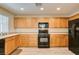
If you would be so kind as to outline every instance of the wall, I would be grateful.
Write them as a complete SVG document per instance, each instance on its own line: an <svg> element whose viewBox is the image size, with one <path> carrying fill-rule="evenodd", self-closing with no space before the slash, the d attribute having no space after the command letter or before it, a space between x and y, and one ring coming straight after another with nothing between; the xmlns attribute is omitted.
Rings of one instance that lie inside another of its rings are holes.
<svg viewBox="0 0 79 59"><path fill-rule="evenodd" d="M9 20L9 25L10 29L9 27L10 31L11 32L15 32L14 25L14 15L5 9L0 7L0 14L2 14L8 16L9 16L10 22Z"/></svg>

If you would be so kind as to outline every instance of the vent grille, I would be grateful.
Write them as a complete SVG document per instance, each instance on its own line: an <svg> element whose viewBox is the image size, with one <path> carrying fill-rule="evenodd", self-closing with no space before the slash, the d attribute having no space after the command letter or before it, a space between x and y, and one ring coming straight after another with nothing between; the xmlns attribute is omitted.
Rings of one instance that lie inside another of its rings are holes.
<svg viewBox="0 0 79 59"><path fill-rule="evenodd" d="M38 7L42 6L42 3L36 3L34 4Z"/></svg>

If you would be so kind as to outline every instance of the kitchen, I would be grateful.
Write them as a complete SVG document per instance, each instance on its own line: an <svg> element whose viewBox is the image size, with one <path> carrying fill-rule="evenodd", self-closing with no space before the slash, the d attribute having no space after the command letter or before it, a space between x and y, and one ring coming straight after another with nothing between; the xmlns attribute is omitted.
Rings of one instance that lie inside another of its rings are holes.
<svg viewBox="0 0 79 59"><path fill-rule="evenodd" d="M60 54L63 55L63 54L73 55L75 54L68 49L70 43L69 42L69 35L68 30L69 26L68 22L79 18L79 12L78 14L79 4L75 3L68 4L67 2L67 4L61 3L60 4L58 3L52 4L54 3L3 3L1 4L0 2L0 54L3 55L13 55L13 54L17 55L21 54L20 55L24 54L22 55L34 54L38 55L39 54L45 54L45 53L51 55L49 54L55 55L55 54L60 55ZM34 52L35 49L37 51L35 52ZM18 52L16 51L21 50ZM32 52L31 50L32 50L34 51ZM43 52L44 50L44 53L41 53ZM56 52L57 50L59 52ZM64 52L61 51L63 50ZM49 51L47 52L45 51ZM54 52L55 52L54 54L53 51ZM26 51L28 52L25 52ZM51 53L48 52L51 52Z"/></svg>

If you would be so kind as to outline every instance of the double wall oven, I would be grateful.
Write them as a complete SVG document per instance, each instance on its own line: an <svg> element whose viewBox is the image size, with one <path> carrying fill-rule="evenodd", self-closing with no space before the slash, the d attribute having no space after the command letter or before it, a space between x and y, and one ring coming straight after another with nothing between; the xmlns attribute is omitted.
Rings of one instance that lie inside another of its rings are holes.
<svg viewBox="0 0 79 59"><path fill-rule="evenodd" d="M50 41L49 37L48 28L48 26L49 28L48 23L44 22L40 22L38 25L39 30L38 37L38 48L49 48L50 46L50 42L48 41Z"/></svg>

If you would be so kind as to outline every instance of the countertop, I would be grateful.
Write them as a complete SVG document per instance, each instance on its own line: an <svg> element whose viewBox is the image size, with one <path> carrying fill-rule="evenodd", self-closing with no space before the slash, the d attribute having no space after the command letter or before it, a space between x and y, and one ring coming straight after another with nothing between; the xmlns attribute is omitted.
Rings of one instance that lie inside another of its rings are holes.
<svg viewBox="0 0 79 59"><path fill-rule="evenodd" d="M37 33L16 33L12 34L8 34L3 36L0 36L0 39L8 38L9 37L22 34L39 34ZM49 33L50 35L53 34L67 34L68 36L68 33Z"/></svg>
<svg viewBox="0 0 79 59"><path fill-rule="evenodd" d="M7 38L13 36L18 35L20 34L6 34L8 35L0 36L0 40L1 39Z"/></svg>

